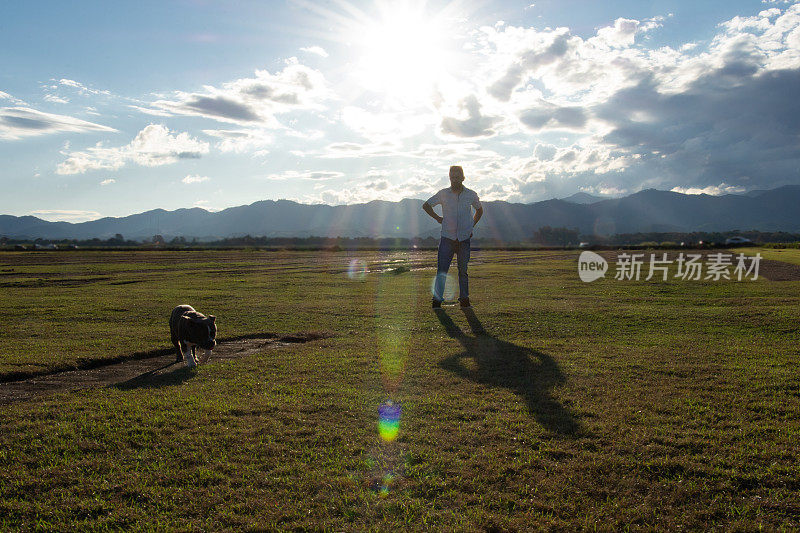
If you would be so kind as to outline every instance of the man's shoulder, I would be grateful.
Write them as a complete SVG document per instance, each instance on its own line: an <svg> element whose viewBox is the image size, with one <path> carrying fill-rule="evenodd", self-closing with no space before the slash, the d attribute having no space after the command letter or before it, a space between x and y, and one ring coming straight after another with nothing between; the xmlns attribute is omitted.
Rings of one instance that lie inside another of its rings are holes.
<svg viewBox="0 0 800 533"><path fill-rule="evenodd" d="M465 192L471 196L478 197L478 194L473 190L466 187L464 187L464 192Z"/></svg>
<svg viewBox="0 0 800 533"><path fill-rule="evenodd" d="M431 199L436 199L441 202L447 199L447 192L450 188L445 188L438 191L432 196L431 195Z"/></svg>
<svg viewBox="0 0 800 533"><path fill-rule="evenodd" d="M440 197L444 195L444 194L448 189L449 188L445 188L438 191L432 195L432 199L434 197Z"/></svg>

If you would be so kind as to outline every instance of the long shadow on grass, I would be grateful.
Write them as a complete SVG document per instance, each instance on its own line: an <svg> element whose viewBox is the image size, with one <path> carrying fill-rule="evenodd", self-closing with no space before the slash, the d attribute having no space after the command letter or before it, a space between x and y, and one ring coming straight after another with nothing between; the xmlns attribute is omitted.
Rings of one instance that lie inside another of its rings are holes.
<svg viewBox="0 0 800 533"><path fill-rule="evenodd" d="M579 423L573 414L550 395L549 391L553 386L563 383L565 379L556 362L547 354L498 339L488 334L472 309L467 308L464 312L474 336L467 336L444 311L437 311L436 315L450 337L457 339L466 351L443 360L439 366L463 377L488 386L509 388L524 399L530 413L544 428L553 433L564 435L577 435L581 428ZM468 367L464 362L471 358L475 364Z"/></svg>
<svg viewBox="0 0 800 533"><path fill-rule="evenodd" d="M149 371L123 382L113 386L123 390L129 390L143 388L158 388L168 386L176 385L194 377L195 373L183 364L177 365L172 362L160 367ZM166 373L159 373L174 365L176 365L175 369Z"/></svg>

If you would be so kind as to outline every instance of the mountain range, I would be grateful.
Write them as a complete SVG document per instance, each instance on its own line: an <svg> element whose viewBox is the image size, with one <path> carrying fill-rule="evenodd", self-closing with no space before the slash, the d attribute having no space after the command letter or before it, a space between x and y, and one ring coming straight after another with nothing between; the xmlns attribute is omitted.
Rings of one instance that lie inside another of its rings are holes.
<svg viewBox="0 0 800 533"><path fill-rule="evenodd" d="M274 237L438 237L439 225L421 210L422 200L405 199L398 202L376 201L362 204L335 206L301 204L286 200L266 200L213 212L198 208L169 211L158 209L123 217L108 217L83 223L50 222L31 216L0 215L0 235L12 238L74 239L109 238L121 233L127 239L141 240L158 234L167 239L178 236L208 240L246 235ZM485 200L483 218L476 228L475 237L493 238L505 241L527 240L541 226L576 228L583 234L609 235L617 233L751 230L800 232L800 185L790 185L775 189L717 196L688 194L650 189L615 199L604 199L581 193L562 199L554 199L527 204Z"/></svg>

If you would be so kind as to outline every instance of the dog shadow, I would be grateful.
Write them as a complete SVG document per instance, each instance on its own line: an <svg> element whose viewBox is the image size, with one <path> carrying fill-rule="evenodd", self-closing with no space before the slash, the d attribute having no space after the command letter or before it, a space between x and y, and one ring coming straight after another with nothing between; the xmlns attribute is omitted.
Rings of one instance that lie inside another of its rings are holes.
<svg viewBox="0 0 800 533"><path fill-rule="evenodd" d="M464 312L474 337L466 335L442 309L436 312L437 317L450 337L457 339L465 350L440 362L440 367L472 381L491 387L503 387L511 390L524 400L531 416L549 432L567 436L576 436L581 430L580 423L571 411L550 395L550 389L565 382L565 378L557 363L547 354L498 339L488 334L473 310L465 308ZM464 364L470 359L475 363L470 365Z"/></svg>
<svg viewBox="0 0 800 533"><path fill-rule="evenodd" d="M113 387L123 390L145 389L149 388L151 389L180 384L194 377L196 373L181 363L171 362L167 364L134 377L126 381L113 385ZM169 372L161 372L175 365L177 367Z"/></svg>

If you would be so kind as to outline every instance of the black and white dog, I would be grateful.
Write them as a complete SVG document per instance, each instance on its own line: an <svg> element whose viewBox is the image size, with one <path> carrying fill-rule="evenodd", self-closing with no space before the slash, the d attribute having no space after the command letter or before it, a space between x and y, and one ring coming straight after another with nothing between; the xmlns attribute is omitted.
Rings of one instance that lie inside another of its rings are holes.
<svg viewBox="0 0 800 533"><path fill-rule="evenodd" d="M215 320L215 316L211 315L207 317L188 305L179 305L173 309L170 319L171 340L175 347L177 352L176 362L181 362L185 360L187 367L194 368L198 362L206 363L217 343L215 339L217 331ZM195 355L195 349L198 346L204 350L203 360L198 361Z"/></svg>

